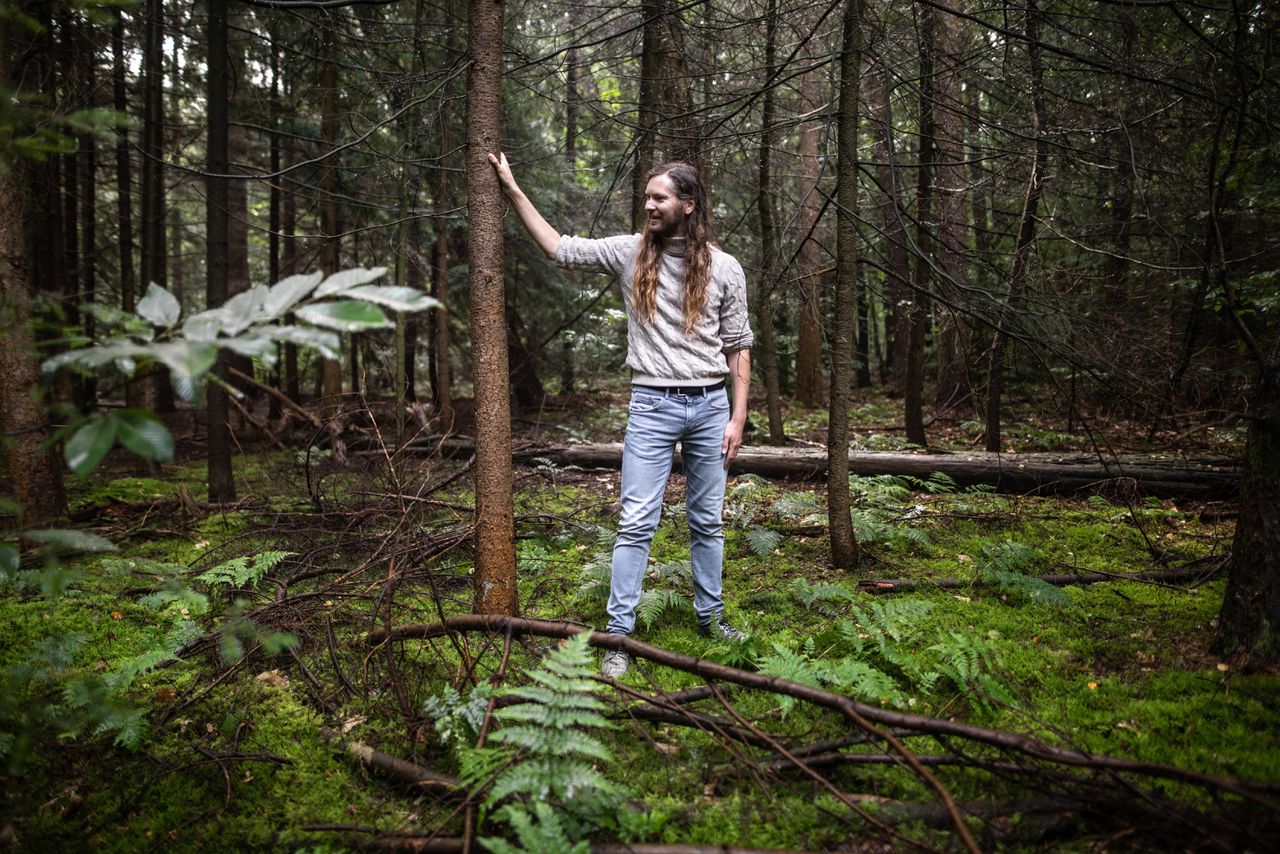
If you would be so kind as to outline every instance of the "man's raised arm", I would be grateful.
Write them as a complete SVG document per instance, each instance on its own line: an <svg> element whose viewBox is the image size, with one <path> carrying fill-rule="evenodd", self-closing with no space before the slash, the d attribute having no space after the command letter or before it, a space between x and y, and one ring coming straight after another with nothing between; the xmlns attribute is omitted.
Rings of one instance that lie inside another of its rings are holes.
<svg viewBox="0 0 1280 854"><path fill-rule="evenodd" d="M505 155L500 152L496 154L489 152L488 158L497 175L499 182L527 231L548 258L555 259L560 243L560 235L543 217L516 183Z"/></svg>

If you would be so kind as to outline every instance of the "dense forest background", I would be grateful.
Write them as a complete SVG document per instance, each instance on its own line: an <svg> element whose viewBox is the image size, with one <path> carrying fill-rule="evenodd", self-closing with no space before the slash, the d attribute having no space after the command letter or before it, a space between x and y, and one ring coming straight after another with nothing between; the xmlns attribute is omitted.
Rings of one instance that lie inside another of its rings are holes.
<svg viewBox="0 0 1280 854"><path fill-rule="evenodd" d="M633 229L649 165L678 158L698 165L711 187L717 242L747 269L755 332L750 445L822 453L827 491L786 523L818 544L806 560L831 570L830 583L934 571L886 559L885 549L922 547L885 533L911 516L875 514L884 495L850 472L850 454L949 452L1055 452L1102 469L1087 493L1126 507L1145 569L1171 570L1182 555L1142 527L1144 501L1222 499L1205 466L1229 473L1228 507L1202 511L1223 574L1197 642L1228 669L1271 671L1280 655L1280 162L1275 11L1268 3L1022 0L984 6L959 0L585 3L297 0L108 3L11 0L0 6L0 372L0 424L8 440L7 530L0 554L14 608L67 594L78 553L107 546L72 534L68 521L107 524L84 483L127 475L173 483L176 513L217 516L265 499L290 476L260 475L259 450L304 466L309 513L355 513L330 530L364 571L398 573L396 548L350 545L372 495L397 496L394 542L426 538L415 567L464 548L475 594L413 613L430 620L470 611L509 618L533 611L520 484L562 465L564 445L620 439L617 399L625 390L625 322L619 299L602 278L557 272L507 215L484 154L503 149L527 193L562 233L603 236ZM304 660L280 637L321 639L346 698L358 694L337 663L349 631L378 629L397 640L390 582L365 616L326 625L299 605L275 636L264 613L236 611L137 670L221 644L220 672L268 648ZM191 552L177 559L208 588L246 589L290 564L280 550L225 576ZM0 745L11 766L48 737L45 720L13 711ZM374 446L387 468L361 487L318 485ZM465 682L502 681L514 630L505 622L507 651L483 667L454 639ZM406 721L422 712L390 652L378 691L394 691ZM644 828L607 826L575 814L568 837L646 839ZM800 665L770 671L768 647L722 660L805 683ZM1139 473L1174 465L1189 491L1160 492ZM750 549L764 560L781 541L750 527ZM279 589L284 594L326 572L300 565ZM973 844L946 794L956 844ZM1241 782L1213 796L1265 797ZM83 719L67 733L121 727ZM463 508L464 521L414 517ZM1008 551L987 555L994 572L1007 571ZM238 733L214 764L234 764ZM458 837L472 844L475 802ZM15 698L41 695L28 674ZM529 811L525 826L550 827L551 818ZM590 611L539 614L591 622ZM799 594L811 616L824 594ZM946 793L925 771L920 786Z"/></svg>

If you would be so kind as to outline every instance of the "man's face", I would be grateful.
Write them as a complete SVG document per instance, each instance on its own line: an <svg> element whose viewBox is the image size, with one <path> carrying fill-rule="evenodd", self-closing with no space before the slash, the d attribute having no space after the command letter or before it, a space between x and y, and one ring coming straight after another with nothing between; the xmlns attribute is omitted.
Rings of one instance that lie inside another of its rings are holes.
<svg viewBox="0 0 1280 854"><path fill-rule="evenodd" d="M695 203L692 199L682 200L678 195L669 177L665 174L650 178L646 188L645 212L647 217L646 227L658 237L682 237L687 233L686 218L694 209Z"/></svg>

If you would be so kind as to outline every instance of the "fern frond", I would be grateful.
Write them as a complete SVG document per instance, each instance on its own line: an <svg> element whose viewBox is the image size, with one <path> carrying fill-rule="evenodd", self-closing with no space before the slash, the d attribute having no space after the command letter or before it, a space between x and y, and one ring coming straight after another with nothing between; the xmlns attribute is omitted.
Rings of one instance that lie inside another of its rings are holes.
<svg viewBox="0 0 1280 854"><path fill-rule="evenodd" d="M784 538L777 532L762 526L753 526L747 530L745 535L750 548L757 557L764 558L770 556Z"/></svg>
<svg viewBox="0 0 1280 854"><path fill-rule="evenodd" d="M692 607L689 599L677 590L663 589L650 589L643 592L636 611L637 618L647 631L665 611Z"/></svg>
<svg viewBox="0 0 1280 854"><path fill-rule="evenodd" d="M296 553L283 551L265 551L253 556L238 556L214 567L198 576L197 580L202 581L212 587L223 586L235 588L251 587L257 584L274 566Z"/></svg>

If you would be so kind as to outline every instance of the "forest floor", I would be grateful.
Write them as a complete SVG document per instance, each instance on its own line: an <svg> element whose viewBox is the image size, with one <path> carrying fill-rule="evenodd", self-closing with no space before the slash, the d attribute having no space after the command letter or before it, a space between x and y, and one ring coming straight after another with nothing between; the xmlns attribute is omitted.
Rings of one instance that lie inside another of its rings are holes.
<svg viewBox="0 0 1280 854"><path fill-rule="evenodd" d="M707 640L694 630L680 475L672 477L635 637L676 655L674 665L643 657L619 683L591 679L599 716L575 708L569 689L598 671L598 655L522 632L461 632L371 645L370 630L435 622L471 612L470 463L427 453L395 454L378 443L372 413L355 411L341 447L308 445L309 427L254 440L235 461L238 504L216 508L205 503L201 432L195 422L174 421L181 459L154 471L115 455L86 482L73 484L73 519L119 551L28 557L0 597L0 850L241 851L429 850L424 841L506 838L529 850L568 851L571 840L612 841L805 850L959 849L961 837L937 792L946 789L981 849L1274 849L1280 796L1280 675L1242 672L1210 653L1233 527L1234 506L1102 495L1035 497L959 489L944 479L854 478L855 524L865 561L856 576L829 567L822 483L732 477L725 513L725 615L750 633L744 643ZM602 627L618 472L564 468L533 457L514 471L521 616ZM520 441L549 443L619 440L626 403L606 392L516 418ZM1237 457L1243 436L1236 428L1170 428L1144 447L1145 425L1110 424L1094 429L1119 449ZM411 785L356 763L340 742L356 742L440 775L469 776L476 798L467 802L447 782ZM901 450L896 401L868 396L851 413L859 448ZM502 688L542 684L533 721L577 720L557 747L538 740L515 752L522 713ZM1009 425L1009 451L1087 449L1096 441L1061 424L1025 420ZM794 691L749 682L761 675L855 701L882 722L877 733ZM1049 586L1035 576L1095 571L1120 576L1153 569L1186 569L1183 579ZM974 448L980 426L961 418L930 426L941 447ZM825 440L825 412L795 410L787 430L798 444ZM870 578L931 582L886 596L858 590ZM498 781L512 790L506 809L483 801ZM982 733L1026 735L1003 743Z"/></svg>

